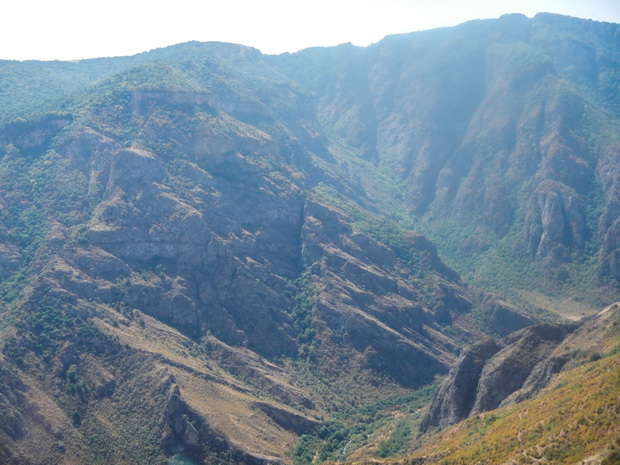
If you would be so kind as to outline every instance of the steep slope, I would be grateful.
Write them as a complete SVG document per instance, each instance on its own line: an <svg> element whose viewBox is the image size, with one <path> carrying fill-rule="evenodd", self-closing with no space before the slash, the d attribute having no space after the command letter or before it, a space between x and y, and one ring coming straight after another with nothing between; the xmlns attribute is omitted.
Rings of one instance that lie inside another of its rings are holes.
<svg viewBox="0 0 620 465"><path fill-rule="evenodd" d="M477 284L488 284L511 298L525 287L548 295L573 287L587 305L617 297L617 85L617 26L542 15L531 20L513 16L418 34L390 37L366 49L346 46L267 58L252 48L234 45L188 43L130 57L73 63L3 62L2 125L0 137L0 461L8 463L289 463L298 437L310 432L343 447L338 458L354 451L345 438L377 437L372 429L355 430L357 418L381 430L395 424L369 418L374 413L394 417L405 411L418 421L436 375L447 374L464 347L491 334L507 339L470 349L456 369L476 391L440 387L442 426L477 412L529 398L545 387L556 372L572 366L571 348L560 341L572 325L525 327L553 317L512 306L480 289L469 288L439 257L435 246L415 230L424 230L439 241L443 253ZM524 362L517 376L504 380L510 361ZM345 411L347 435L329 419ZM382 455L400 450L385 442ZM614 321L597 319L601 331ZM393 428L395 438L410 426ZM313 460L312 443L303 456ZM492 397L502 383L501 398Z"/></svg>
<svg viewBox="0 0 620 465"><path fill-rule="evenodd" d="M362 408L345 411L303 436L296 449L295 463L307 464L325 460L362 465L378 464L501 463L533 463L539 461L551 463L611 463L620 453L617 440L618 392L618 351L620 347L620 304L614 304L589 321L556 328L547 333L542 326L524 329L501 341L487 340L467 349L458 364L435 391L434 401L428 401L434 389L430 387L406 398L391 398Z"/></svg>
<svg viewBox="0 0 620 465"><path fill-rule="evenodd" d="M442 463L446 464L477 463L485 464L508 463L533 463L542 461L552 464L579 463L615 463L619 454L617 438L619 434L618 427L618 372L619 356L618 353L568 371L560 376L537 397L511 407L504 407L485 414L477 415L446 430L410 457L396 463L411 464L427 464Z"/></svg>
<svg viewBox="0 0 620 465"><path fill-rule="evenodd" d="M536 299L533 291L590 302L596 308L617 298L617 184L619 116L617 80L620 66L617 25L544 14L531 19L512 14L493 21L474 21L455 28L392 36L363 50L349 45L326 50L314 49L273 58L292 77L315 91L318 119L329 134L393 174L393 180L403 186L405 205L416 220L416 226L429 234L461 274L484 286L491 286L508 296L512 290L533 303Z"/></svg>
<svg viewBox="0 0 620 465"><path fill-rule="evenodd" d="M309 430L329 411L397 394L402 395L428 383L453 363L460 344L445 328L466 316L473 304L456 274L442 264L430 242L399 227L382 213L381 201L364 196L360 181L340 166L343 155L328 149L304 95L275 71L264 67L257 51L238 46L212 45L213 51L188 62L150 63L125 70L79 94L64 112L9 124L2 130L2 236L3 388L2 460L7 463L74 461L80 463L165 463L176 458L190 461L256 463L286 460L299 435ZM463 324L457 329L462 338L470 338L480 330ZM348 200L340 208L331 203L336 192ZM352 215L364 215L366 227L356 226Z"/></svg>
<svg viewBox="0 0 620 465"><path fill-rule="evenodd" d="M619 394L620 304L614 304L589 321L572 328L564 327L565 335L545 333L546 337L540 338L542 326L519 331L503 341L487 341L467 350L451 374L438 388L429 411L421 418L419 405L408 411L402 409L392 418L384 411L379 410L382 425L371 433L363 446L347 457L336 457L347 464L455 464L478 463L486 464L509 463L614 463L620 453L617 423L620 401ZM519 379L520 371L542 352L549 353L530 370L530 374L514 394L505 397L510 384ZM415 433L420 424L426 434ZM496 408L488 404L489 399L495 400ZM396 456L389 459L371 458ZM503 371L504 377L494 376Z"/></svg>
<svg viewBox="0 0 620 465"><path fill-rule="evenodd" d="M425 432L432 428L443 429L462 420L499 407L520 402L533 397L553 381L557 374L594 359L613 350L618 337L620 321L620 305L614 304L604 310L591 321L560 325L535 325L516 332L500 341L490 340L476 344L466 350L453 370L440 387L427 413L420 424L420 431Z"/></svg>

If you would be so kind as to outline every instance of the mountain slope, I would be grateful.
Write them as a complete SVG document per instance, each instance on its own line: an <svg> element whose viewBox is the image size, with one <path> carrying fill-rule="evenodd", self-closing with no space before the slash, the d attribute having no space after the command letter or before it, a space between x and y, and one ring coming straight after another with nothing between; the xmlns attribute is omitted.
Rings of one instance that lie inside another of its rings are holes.
<svg viewBox="0 0 620 465"><path fill-rule="evenodd" d="M245 63L252 75L238 68L235 81L228 78L227 62L213 54L180 64L149 63L125 70L77 95L68 111L7 125L3 133L3 268L3 377L9 396L3 400L10 414L3 426L3 460L12 463L72 460L83 463L164 463L177 457L195 461L259 463L285 460L299 436L330 411L387 395L404 394L429 382L453 362L460 343L443 328L471 309L467 291L453 272L440 262L432 245L414 233L390 224L376 200L355 196L361 185L338 166L340 154L329 152L303 96L284 78L273 80L277 72ZM254 60L259 54L243 47L223 46L227 60ZM385 226L390 236L382 240L380 232L355 226L351 214ZM344 211L330 203L335 191L350 199ZM462 337L473 337L478 329L462 327Z"/></svg>
<svg viewBox="0 0 620 465"><path fill-rule="evenodd" d="M455 367L442 384L420 425L420 430L425 432L434 427L443 429L466 418L475 416L483 412L526 400L536 395L550 383L557 374L572 368L613 350L618 337L618 326L620 322L620 306L613 304L591 320L580 324L575 323L559 325L534 325L516 332L500 341L489 340L474 345L466 350Z"/></svg>
<svg viewBox="0 0 620 465"><path fill-rule="evenodd" d="M474 21L455 28L392 36L366 49L343 45L326 51L314 49L273 59L291 77L316 91L317 113L321 124L330 135L392 173L394 181L402 185L405 205L416 221L416 226L428 233L459 272L481 285L492 286L507 295L515 291L532 302L530 290L557 297L562 294L587 301L610 303L617 295L616 181L619 98L617 86L619 64L618 26L541 13L532 19L512 14L493 21Z"/></svg>
<svg viewBox="0 0 620 465"><path fill-rule="evenodd" d="M613 82L617 67L616 26L544 15L531 19L511 17L418 34L390 37L366 49L344 46L275 57L238 45L188 43L130 57L67 63L1 62L5 74L0 149L0 459L7 463L253 463L290 462L298 437L323 431L337 449L346 438L375 437L394 423L372 420L362 433L353 423L378 411L387 418L407 411L417 422L437 376L449 373L464 348L488 335L506 337L505 348L518 355L528 348L531 324L558 319L531 305L524 309L471 286L441 260L434 245L417 231L426 231L455 266L477 284L487 284L519 303L514 293L527 285L546 297L573 286L584 295L568 295L588 306L616 297L617 112ZM549 371L537 362L549 353L556 362L565 356L546 347L533 362L539 378L510 380L516 387L499 400L527 398L546 384ZM346 434L331 421L345 411ZM574 62L583 46L592 61ZM400 450L387 443L381 455Z"/></svg>
<svg viewBox="0 0 620 465"><path fill-rule="evenodd" d="M538 397L514 406L475 416L447 430L411 457L401 462L406 464L459 463L531 463L539 461L556 464L588 462L593 463L603 463L609 457L608 463L614 463L612 457L618 457L618 354L606 358L566 372Z"/></svg>

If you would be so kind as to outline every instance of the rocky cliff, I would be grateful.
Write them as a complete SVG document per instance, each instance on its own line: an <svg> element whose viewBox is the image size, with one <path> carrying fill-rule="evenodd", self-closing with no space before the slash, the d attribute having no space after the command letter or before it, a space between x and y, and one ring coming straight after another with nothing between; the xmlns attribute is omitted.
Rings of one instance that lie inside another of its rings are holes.
<svg viewBox="0 0 620 465"><path fill-rule="evenodd" d="M614 300L607 279L617 279L616 201L618 108L617 82L620 56L617 48L618 26L541 13L532 19L519 15L506 15L495 21L474 21L452 29L391 36L365 49L345 45L326 51L312 49L274 59L288 74L316 91L318 121L338 140L391 172L395 182L402 184L406 208L462 273L485 285L542 291L563 290L564 296L576 287L586 290L603 287L597 297L608 304ZM591 260L594 265L586 276L579 260Z"/></svg>
<svg viewBox="0 0 620 465"><path fill-rule="evenodd" d="M7 463L47 460L80 462L157 463L177 458L203 462L261 463L284 460L298 437L334 409L366 402L378 395L401 393L429 383L437 373L446 372L460 345L444 327L466 316L472 306L468 291L454 272L442 264L432 244L388 217L377 200L363 197L361 183L339 165L342 155L329 151L303 96L289 83L271 87L267 96L249 90L259 76L247 76L233 88L217 72L201 62L181 78L162 65L139 67L105 80L77 101L74 115L43 116L17 131L14 124L5 128L2 165L3 245L3 312L12 323L3 328L3 388L2 460ZM359 214L390 233L356 225ZM333 383L340 391L318 389L315 383ZM462 327L462 337L472 337L479 329ZM142 88L155 75L157 87ZM338 194L350 202L338 207Z"/></svg>
<svg viewBox="0 0 620 465"><path fill-rule="evenodd" d="M518 331L499 341L491 340L478 343L465 350L455 367L440 387L426 415L420 425L420 430L425 432L432 428L443 429L466 418L532 398L552 382L557 374L598 358L609 349L609 341L616 337L620 323L620 306L614 303L588 322L559 325L535 325Z"/></svg>
<svg viewBox="0 0 620 465"><path fill-rule="evenodd" d="M366 49L344 46L270 58L244 45L188 43L131 57L67 63L0 63L7 74L29 70L32 83L1 96L3 109L0 131L0 411L0 458L1 462L144 463L254 463L287 462L298 438L338 411L406 398L456 366L433 404L428 426L449 424L470 414L533 395L567 361L565 353L556 352L571 324L531 325L555 318L530 305L522 308L468 284L440 258L437 247L420 232L433 236L458 270L512 298L529 282L540 294L551 295L564 285L595 290L581 299L591 304L615 297L617 274L617 113L613 81L617 68L616 26L544 15L469 23L457 28L388 38ZM506 339L467 346L491 335Z"/></svg>

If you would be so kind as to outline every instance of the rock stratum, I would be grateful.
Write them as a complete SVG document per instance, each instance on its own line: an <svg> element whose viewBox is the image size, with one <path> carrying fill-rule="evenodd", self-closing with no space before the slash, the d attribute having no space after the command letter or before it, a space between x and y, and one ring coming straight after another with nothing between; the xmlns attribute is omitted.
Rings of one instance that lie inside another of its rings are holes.
<svg viewBox="0 0 620 465"><path fill-rule="evenodd" d="M614 304L589 321L580 323L535 325L522 329L499 341L491 339L473 345L464 351L455 367L441 385L426 415L422 420L419 428L424 432L433 427L443 429L470 417L532 398L550 384L558 374L592 361L608 350L604 346L617 336L620 323L620 305Z"/></svg>
<svg viewBox="0 0 620 465"><path fill-rule="evenodd" d="M541 309L526 288L550 299L571 288L565 299L593 308L618 298L618 144L619 26L542 14L530 19L516 15L447 29L389 37L367 49L348 45L269 57L249 47L216 43L187 43L130 57L71 62L1 62L0 195L0 460L4 463L290 463L298 437L313 431L333 414L408 396L450 372L431 405L423 427L447 426L477 413L534 396L577 357L562 344L592 324L613 325L600 317L589 323L567 323Z"/></svg>

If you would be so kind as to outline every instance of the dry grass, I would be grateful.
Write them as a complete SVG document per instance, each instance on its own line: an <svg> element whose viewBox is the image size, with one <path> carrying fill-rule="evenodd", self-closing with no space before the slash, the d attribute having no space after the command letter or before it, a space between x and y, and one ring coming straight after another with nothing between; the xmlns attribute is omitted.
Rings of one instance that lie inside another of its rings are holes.
<svg viewBox="0 0 620 465"><path fill-rule="evenodd" d="M251 370L244 370L245 374L260 378L251 380L241 379L221 366L219 361L208 354L197 350L198 344L177 331L147 315L140 313L129 320L109 308L106 313L109 318L97 320L99 327L107 333L118 337L121 344L155 355L168 372L174 375L175 381L179 386L183 400L206 420L210 428L235 447L249 454L279 461L285 460L297 441L297 436L278 425L261 410L254 407L255 403L262 401L272 402L281 409L292 410L259 394L251 384L268 382L296 395L301 390L290 384L290 377L280 368L243 349L226 346L221 348L228 351L228 355ZM109 324L114 319L118 319L120 324ZM293 412L300 416L302 412Z"/></svg>
<svg viewBox="0 0 620 465"><path fill-rule="evenodd" d="M106 314L111 318L121 322L121 324L114 326L109 324L109 321L100 319L96 320L100 329L109 334L118 337L121 344L125 344L135 349L150 353L159 355L173 363L180 364L197 371L208 373L213 373L215 368L196 355L190 352L190 348L196 344L191 340L178 331L150 316L136 311L137 316L132 319L128 319L107 308ZM218 369L218 376L222 374Z"/></svg>
<svg viewBox="0 0 620 465"><path fill-rule="evenodd" d="M620 445L620 354L615 354L564 373L538 397L514 406L485 413L469 419L448 429L434 438L408 459L404 463L419 463L414 460L426 459L423 463L436 463L445 465L468 464L526 464L533 463L558 464L573 464Z"/></svg>
<svg viewBox="0 0 620 465"><path fill-rule="evenodd" d="M208 381L179 370L172 370L180 388L183 399L195 410L205 417L210 427L224 436L236 447L252 455L268 457L274 460L284 458L295 445L297 438L293 433L285 430L272 421L266 414L252 405L259 399L251 395L221 384Z"/></svg>
<svg viewBox="0 0 620 465"><path fill-rule="evenodd" d="M25 408L21 411L24 424L24 437L13 443L15 456L28 458L24 460L34 460L41 465L50 465L60 463L87 463L90 459L83 437L73 428L68 417L55 401L39 388L40 382L22 373L20 377L26 387ZM63 451L65 448L67 452L65 456Z"/></svg>

